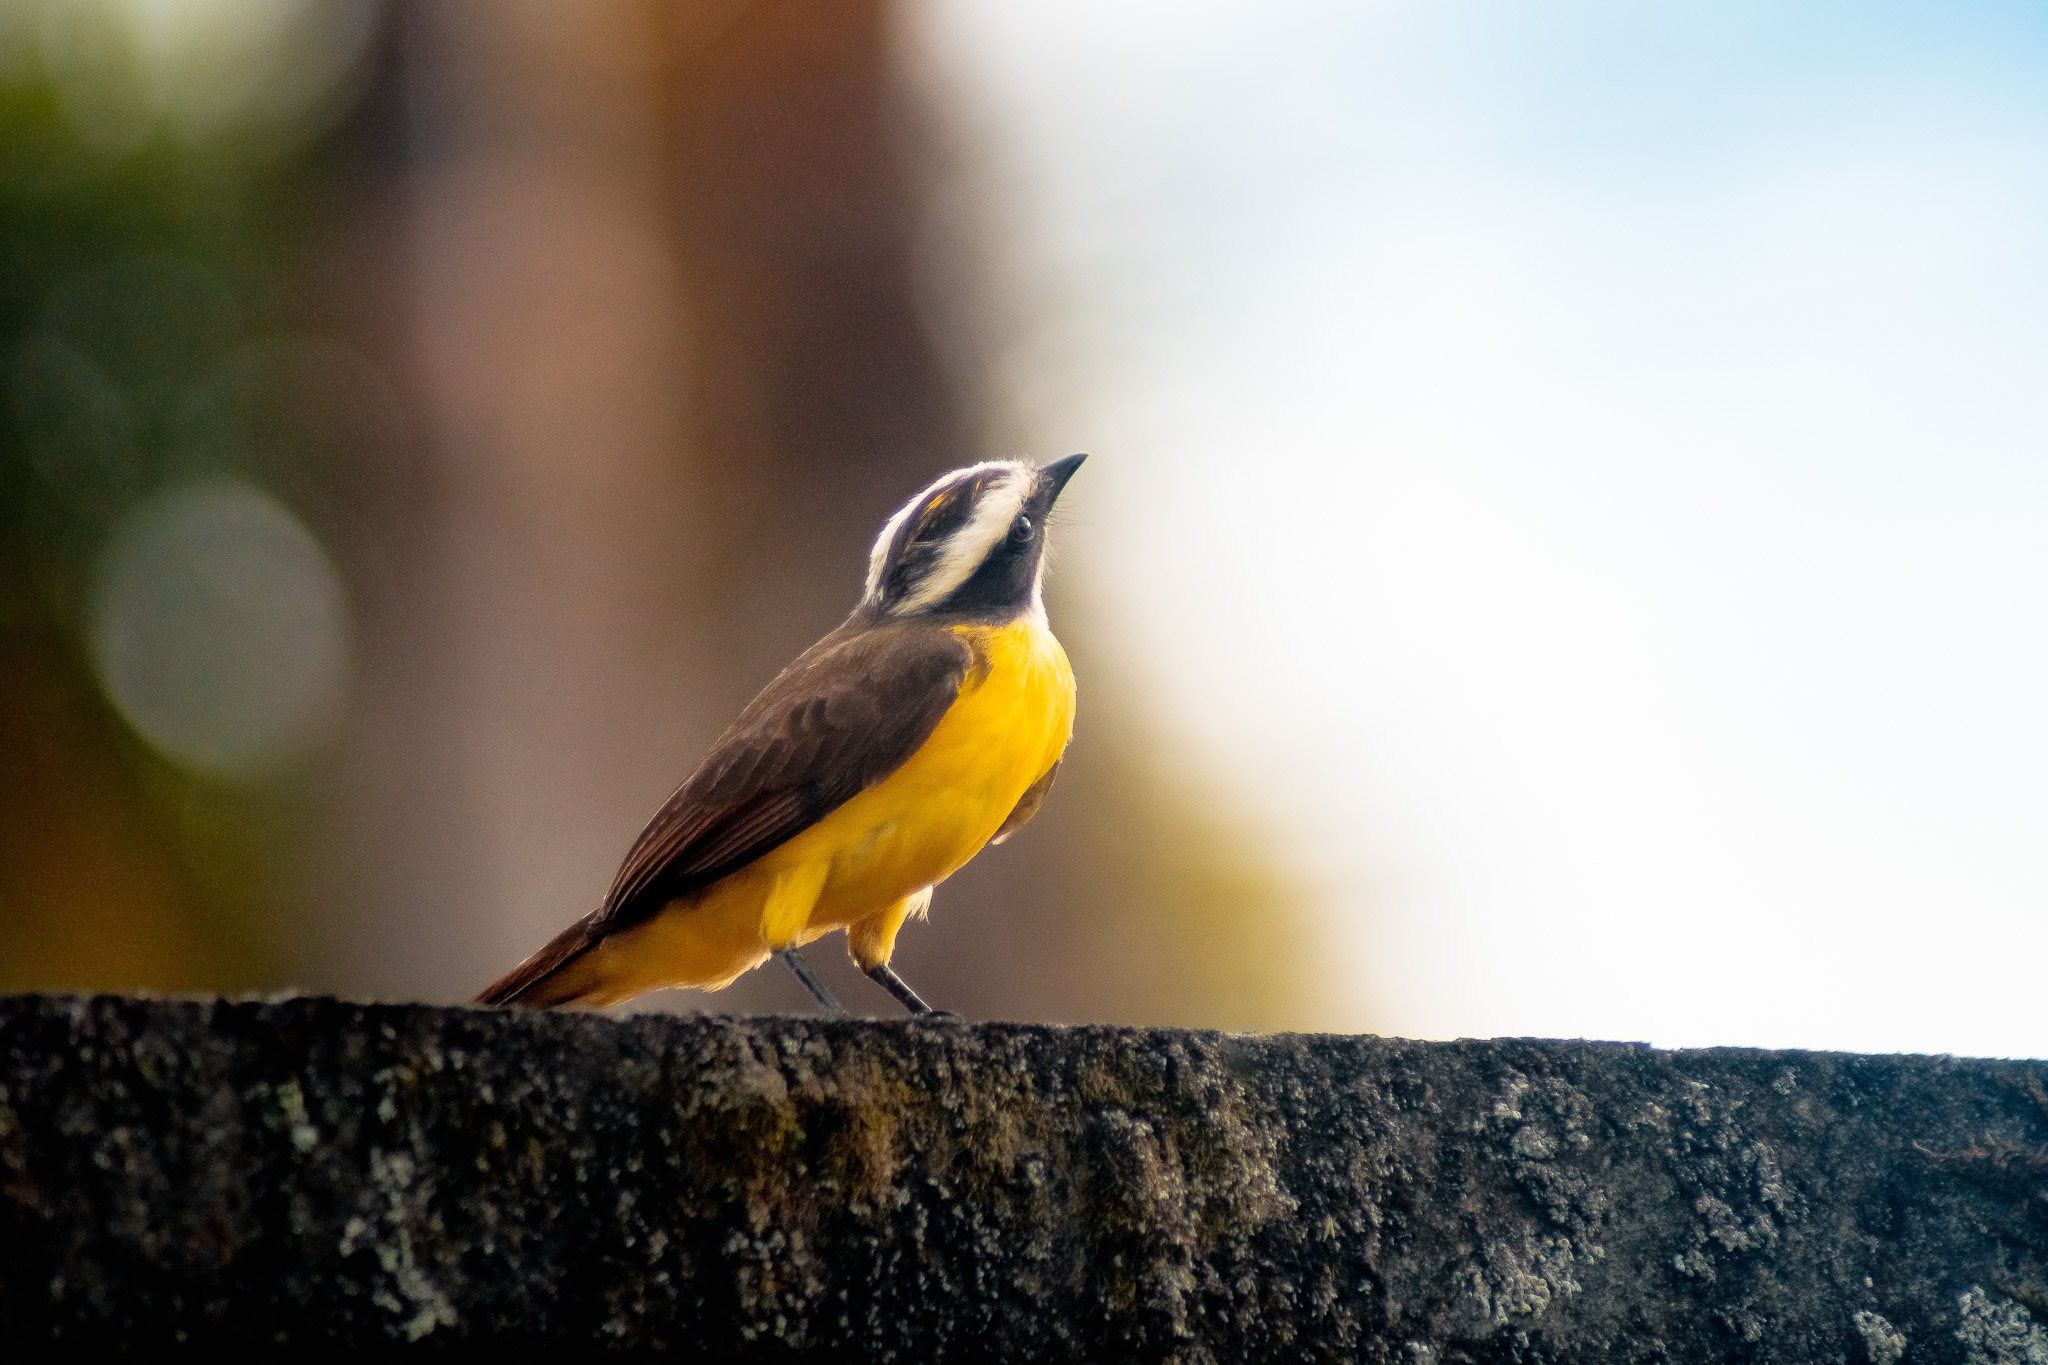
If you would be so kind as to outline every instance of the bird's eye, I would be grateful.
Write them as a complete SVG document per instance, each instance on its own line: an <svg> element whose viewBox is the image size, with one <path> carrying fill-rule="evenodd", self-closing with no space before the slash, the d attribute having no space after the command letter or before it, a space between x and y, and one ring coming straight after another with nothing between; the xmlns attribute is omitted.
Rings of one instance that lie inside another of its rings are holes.
<svg viewBox="0 0 2048 1365"><path fill-rule="evenodd" d="M1029 539L1032 529L1032 523L1028 514L1020 514L1010 528L1011 539L1021 542Z"/></svg>

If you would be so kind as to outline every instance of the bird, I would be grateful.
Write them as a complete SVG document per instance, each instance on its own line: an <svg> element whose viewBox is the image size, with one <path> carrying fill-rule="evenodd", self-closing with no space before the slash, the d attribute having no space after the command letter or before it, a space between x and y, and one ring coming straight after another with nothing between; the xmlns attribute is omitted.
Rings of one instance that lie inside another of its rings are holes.
<svg viewBox="0 0 2048 1365"><path fill-rule="evenodd" d="M795 659L747 705L632 843L602 903L476 997L481 1006L604 1008L663 987L719 989L778 955L829 1015L844 1012L801 955L801 947L842 927L854 963L914 1015L939 1014L889 966L900 928L928 911L934 888L983 849L1009 839L1038 812L1056 776L1073 732L1077 688L1069 659L1048 625L1043 599L1048 515L1085 454L1037 465L993 460L948 472L913 497L885 522L872 547L861 597L847 619Z"/></svg>

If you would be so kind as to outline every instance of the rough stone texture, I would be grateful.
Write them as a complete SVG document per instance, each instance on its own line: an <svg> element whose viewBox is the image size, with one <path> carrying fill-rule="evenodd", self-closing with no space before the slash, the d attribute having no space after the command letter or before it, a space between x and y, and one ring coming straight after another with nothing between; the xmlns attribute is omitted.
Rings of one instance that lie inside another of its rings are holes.
<svg viewBox="0 0 2048 1365"><path fill-rule="evenodd" d="M548 1016L306 1000L242 1003L23 997L0 1000L0 1337L152 1347L173 1341L445 1346L515 1338L693 1350L718 1358L1489 1361L2048 1362L2037 1251L2048 1241L2048 1103L2028 1063L1506 1040L1462 1043L949 1023Z"/></svg>

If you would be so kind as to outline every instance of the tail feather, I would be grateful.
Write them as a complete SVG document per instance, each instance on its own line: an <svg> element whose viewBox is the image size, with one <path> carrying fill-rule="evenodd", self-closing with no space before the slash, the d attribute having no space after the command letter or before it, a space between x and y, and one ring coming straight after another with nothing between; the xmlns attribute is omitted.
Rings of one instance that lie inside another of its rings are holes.
<svg viewBox="0 0 2048 1365"><path fill-rule="evenodd" d="M580 984L565 980L563 972L601 940L598 912L577 921L522 963L481 993L473 1003L485 1006L509 1005L527 1008L545 1008L573 1001L581 993Z"/></svg>

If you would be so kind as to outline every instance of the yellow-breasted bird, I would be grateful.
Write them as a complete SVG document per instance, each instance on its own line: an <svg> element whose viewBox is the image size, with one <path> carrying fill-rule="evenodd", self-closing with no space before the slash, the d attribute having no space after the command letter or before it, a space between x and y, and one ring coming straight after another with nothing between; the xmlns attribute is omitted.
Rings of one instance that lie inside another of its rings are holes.
<svg viewBox="0 0 2048 1365"><path fill-rule="evenodd" d="M537 1007L610 1004L672 985L716 990L778 953L829 1011L840 1009L798 954L798 947L842 926L857 964L915 1014L930 1009L888 964L904 920L925 913L934 887L990 843L1000 843L1034 816L1053 781L1072 730L1076 687L1066 654L1049 629L1041 596L1048 511L1085 456L1075 455L1043 466L993 461L950 472L905 504L882 528L871 553L864 594L846 621L802 654L752 701L646 827L628 853L604 902L483 993L478 1003Z"/></svg>

